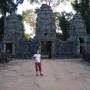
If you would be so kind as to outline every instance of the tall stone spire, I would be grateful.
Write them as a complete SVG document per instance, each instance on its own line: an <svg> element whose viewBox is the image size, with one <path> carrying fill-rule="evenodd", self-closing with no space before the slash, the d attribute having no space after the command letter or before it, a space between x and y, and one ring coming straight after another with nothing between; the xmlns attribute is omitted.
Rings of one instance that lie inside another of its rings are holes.
<svg viewBox="0 0 90 90"><path fill-rule="evenodd" d="M41 8L40 9L37 14L37 18L36 31L36 36L40 41L40 39L45 40L51 40L55 39L56 28L54 18L53 12L50 6L46 4L42 4Z"/></svg>

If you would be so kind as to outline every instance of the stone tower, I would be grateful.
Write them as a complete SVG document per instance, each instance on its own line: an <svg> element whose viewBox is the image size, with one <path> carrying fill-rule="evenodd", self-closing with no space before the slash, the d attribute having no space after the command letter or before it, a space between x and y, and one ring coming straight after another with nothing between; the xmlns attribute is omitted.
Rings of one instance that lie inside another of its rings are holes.
<svg viewBox="0 0 90 90"><path fill-rule="evenodd" d="M86 28L83 18L82 20L82 15L81 17L80 13L77 13L73 18L73 20L71 22L70 30L71 28L70 33L70 40L78 43L77 44L76 47L77 45L77 54L81 54L82 52L82 48L84 47L87 40L87 35Z"/></svg>
<svg viewBox="0 0 90 90"><path fill-rule="evenodd" d="M15 55L15 49L16 47L15 46L17 41L21 39L22 39L23 31L24 33L23 29L22 24L17 15L15 13L10 15L6 18L4 28L4 32L3 45L4 43L3 52L5 53L9 53L13 55Z"/></svg>
<svg viewBox="0 0 90 90"><path fill-rule="evenodd" d="M71 20L71 24L70 29L71 29L70 34L70 38L76 40L74 39L85 38L87 34L86 32L86 28L83 18L82 20L82 15L81 17L80 13L77 13L74 17L72 21Z"/></svg>
<svg viewBox="0 0 90 90"><path fill-rule="evenodd" d="M36 37L39 43L40 50L43 56L48 57L52 57L54 54L54 44L56 36L56 30L54 17L53 12L50 6L46 4L42 4L42 5L37 13L37 17L36 30Z"/></svg>

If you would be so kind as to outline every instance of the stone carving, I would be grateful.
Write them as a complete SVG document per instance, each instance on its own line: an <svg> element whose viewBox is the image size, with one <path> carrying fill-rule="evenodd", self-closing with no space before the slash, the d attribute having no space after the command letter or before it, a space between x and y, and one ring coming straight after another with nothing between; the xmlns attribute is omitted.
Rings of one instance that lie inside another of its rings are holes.
<svg viewBox="0 0 90 90"><path fill-rule="evenodd" d="M52 56L53 58L54 54L54 44L56 36L56 29L54 17L53 12L50 6L46 4L42 4L42 5L37 13L37 17L36 32L36 37L39 43L39 46L38 46L40 50L43 55L43 56L47 56L51 57ZM47 49L48 47L48 51Z"/></svg>
<svg viewBox="0 0 90 90"><path fill-rule="evenodd" d="M36 33L36 37L41 40L42 37L42 40L46 40L44 39L49 40L54 40L55 38L55 33L56 35L55 31L56 33L55 29L56 30L54 18L52 9L51 8L51 7L45 4L43 4L37 14L37 20Z"/></svg>
<svg viewBox="0 0 90 90"><path fill-rule="evenodd" d="M56 28L52 10L51 7L45 4L43 4L40 8L37 13L36 33L36 34L35 38L30 41L24 41L22 38L23 33L24 31L20 21L16 14L12 14L6 18L6 22L5 26L3 42L4 43L3 47L4 47L3 51L6 52L9 48L11 51L11 52L19 58L27 58L32 57L32 55L38 50L36 49L40 49L41 53L43 57L50 57L60 58L73 57L79 55L80 57L80 54L82 47L85 43L84 43L86 39L87 36L86 29L84 22L80 14L78 13L76 14L70 22L71 22L70 27L70 38L66 41L61 41L60 39L56 38Z"/></svg>
<svg viewBox="0 0 90 90"><path fill-rule="evenodd" d="M15 42L16 39L16 41L20 39L21 39L24 31L23 32L23 28L22 24L17 15L13 14L15 15L11 15L6 18L6 22L4 32L4 41L10 41Z"/></svg>
<svg viewBox="0 0 90 90"><path fill-rule="evenodd" d="M71 28L70 33L70 39L75 39L73 40L78 39L81 38L79 37L85 38L87 34L86 31L86 27L84 21L81 16L80 13L77 13L73 18L70 23L70 30Z"/></svg>
<svg viewBox="0 0 90 90"><path fill-rule="evenodd" d="M15 47L16 49L15 45L17 44L17 41L22 39L23 38L24 28L23 30L23 25L20 20L18 16L15 14L10 14L6 19L4 27L4 31L3 44L4 44L3 51L4 53L9 52L11 52L9 53L15 55Z"/></svg>

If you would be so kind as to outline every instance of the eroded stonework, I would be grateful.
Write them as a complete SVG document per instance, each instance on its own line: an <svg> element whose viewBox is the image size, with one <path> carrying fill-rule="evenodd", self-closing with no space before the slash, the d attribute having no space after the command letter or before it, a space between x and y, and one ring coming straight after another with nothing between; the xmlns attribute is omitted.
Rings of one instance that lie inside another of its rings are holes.
<svg viewBox="0 0 90 90"><path fill-rule="evenodd" d="M19 17L14 13L5 18L4 23L4 31L3 44L3 53L8 53L14 55L16 54L16 45L17 43L16 42L22 39L24 31L23 28L23 26L20 20L19 21Z"/></svg>
<svg viewBox="0 0 90 90"><path fill-rule="evenodd" d="M24 31L20 21L16 15L11 15L7 18L5 22L5 26L3 42L3 52L9 52L16 56L16 57L21 58L31 58L35 52L39 49L42 55L42 57L49 58L59 58L76 57L81 55L83 50L84 49L87 41L87 36L86 29L84 21L79 13L76 14L70 22L70 30L69 35L70 37L66 40L68 41L63 41L57 38L56 35L56 27L54 17L54 15L51 7L45 4L42 4L42 5L38 11L37 14L36 32L36 35L32 40L28 41L23 40L22 36L23 36Z"/></svg>

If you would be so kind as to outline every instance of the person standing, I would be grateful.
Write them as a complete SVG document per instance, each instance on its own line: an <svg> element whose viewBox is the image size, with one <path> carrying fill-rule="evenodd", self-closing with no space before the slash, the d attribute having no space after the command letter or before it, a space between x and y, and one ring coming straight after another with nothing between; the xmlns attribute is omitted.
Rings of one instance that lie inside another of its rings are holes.
<svg viewBox="0 0 90 90"><path fill-rule="evenodd" d="M35 59L35 64L36 76L38 76L40 72L40 77L41 76L43 76L42 72L42 68L41 59L41 54L39 53L39 49L36 54L33 55L34 61Z"/></svg>

